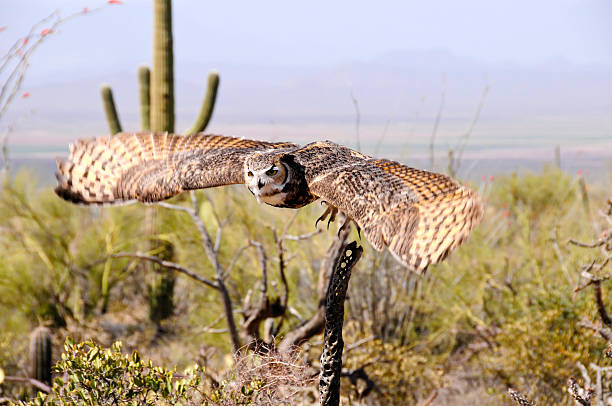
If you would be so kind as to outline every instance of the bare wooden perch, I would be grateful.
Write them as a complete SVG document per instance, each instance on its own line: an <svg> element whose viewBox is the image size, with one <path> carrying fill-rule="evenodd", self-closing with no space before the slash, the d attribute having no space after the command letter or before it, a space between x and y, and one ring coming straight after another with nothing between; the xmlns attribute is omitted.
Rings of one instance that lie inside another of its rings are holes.
<svg viewBox="0 0 612 406"><path fill-rule="evenodd" d="M319 386L320 398L320 405L331 406L339 405L340 393L340 383L342 364L342 355L344 344L342 336L342 332L344 317L344 303L352 269L358 262L363 251L362 247L356 247L358 242L354 241L342 247L342 253L335 264L327 292L325 314L324 348L321 357L321 369Z"/></svg>

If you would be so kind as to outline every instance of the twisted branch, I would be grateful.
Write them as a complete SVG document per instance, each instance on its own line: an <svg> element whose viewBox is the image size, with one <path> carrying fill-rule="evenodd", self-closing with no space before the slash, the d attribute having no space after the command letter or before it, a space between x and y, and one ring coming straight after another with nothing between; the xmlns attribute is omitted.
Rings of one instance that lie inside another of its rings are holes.
<svg viewBox="0 0 612 406"><path fill-rule="evenodd" d="M320 405L331 406L339 405L341 369L342 365L342 355L344 344L342 336L342 330L344 318L344 303L352 269L358 262L363 251L363 247L356 247L358 242L354 241L342 247L340 256L334 266L326 296L325 317L324 348L321 357L321 369L319 385L320 399Z"/></svg>

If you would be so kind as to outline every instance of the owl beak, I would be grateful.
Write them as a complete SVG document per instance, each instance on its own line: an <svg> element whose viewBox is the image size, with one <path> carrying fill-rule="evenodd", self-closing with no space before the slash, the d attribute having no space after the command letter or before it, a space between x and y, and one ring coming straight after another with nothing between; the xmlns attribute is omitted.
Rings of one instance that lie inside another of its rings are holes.
<svg viewBox="0 0 612 406"><path fill-rule="evenodd" d="M254 196L256 198L257 202L261 204L261 193L260 188L258 183L261 183L254 179L248 184L248 188Z"/></svg>

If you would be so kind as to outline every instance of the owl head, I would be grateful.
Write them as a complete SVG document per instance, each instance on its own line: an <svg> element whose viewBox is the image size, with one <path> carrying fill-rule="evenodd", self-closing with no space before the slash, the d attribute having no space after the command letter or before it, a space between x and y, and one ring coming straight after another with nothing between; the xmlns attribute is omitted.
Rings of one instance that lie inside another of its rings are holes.
<svg viewBox="0 0 612 406"><path fill-rule="evenodd" d="M275 206L280 204L285 200L286 194L284 189L288 182L290 177L290 171L286 164L281 161L280 157L276 154L256 153L245 160L244 171L246 185L259 202L263 202Z"/></svg>

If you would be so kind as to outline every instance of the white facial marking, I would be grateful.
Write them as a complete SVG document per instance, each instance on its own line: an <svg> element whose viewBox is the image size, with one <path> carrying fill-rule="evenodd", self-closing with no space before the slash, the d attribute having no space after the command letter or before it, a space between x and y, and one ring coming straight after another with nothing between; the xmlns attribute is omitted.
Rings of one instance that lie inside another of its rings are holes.
<svg viewBox="0 0 612 406"><path fill-rule="evenodd" d="M245 168L245 182L247 186L259 203L263 202L275 206L283 204L286 194L282 190L287 179L285 172L286 170L284 166L275 166L277 165L260 170L256 170L249 168Z"/></svg>

